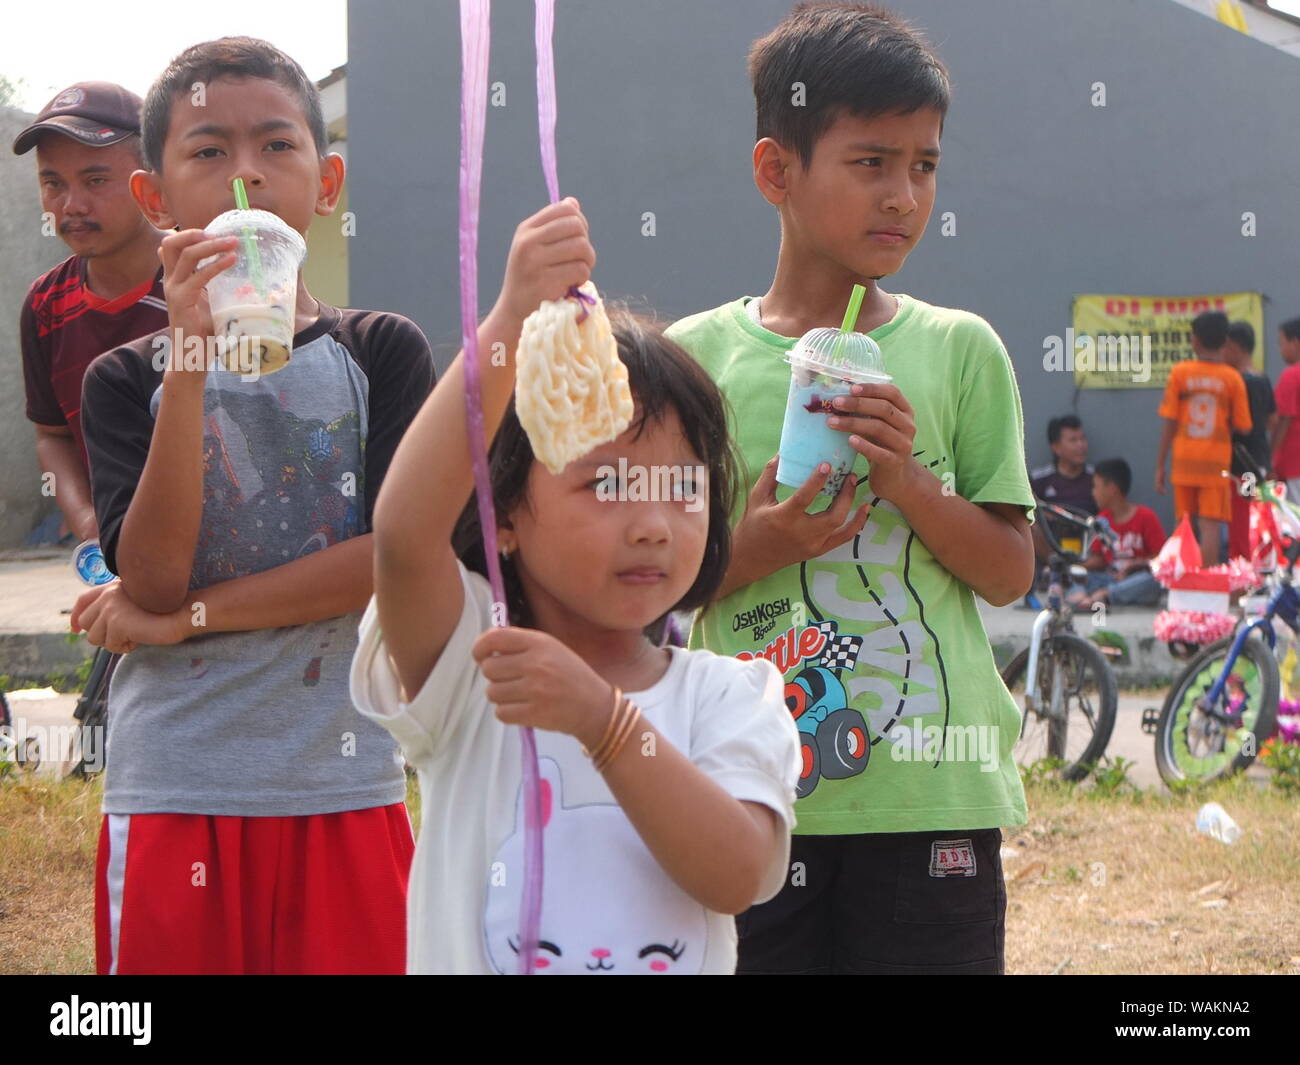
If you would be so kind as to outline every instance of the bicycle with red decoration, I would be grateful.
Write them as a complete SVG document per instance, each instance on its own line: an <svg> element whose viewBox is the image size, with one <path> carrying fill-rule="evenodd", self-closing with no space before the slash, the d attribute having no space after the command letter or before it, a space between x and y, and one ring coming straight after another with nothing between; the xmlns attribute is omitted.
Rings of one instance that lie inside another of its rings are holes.
<svg viewBox="0 0 1300 1065"><path fill-rule="evenodd" d="M1151 566L1157 579L1170 588L1169 609L1156 617L1156 635L1165 641L1205 644L1175 679L1158 714L1152 709L1143 713L1143 729L1154 734L1157 768L1166 784L1213 780L1240 772L1249 765L1276 725L1280 693L1280 677L1277 656L1278 623L1300 637L1300 594L1294 584L1294 566L1300 555L1300 512L1286 500L1283 484L1259 481L1251 508L1252 559L1235 558L1223 566L1200 568L1200 554L1186 519ZM1260 609L1230 613L1230 595L1258 586L1262 577L1268 591Z"/></svg>

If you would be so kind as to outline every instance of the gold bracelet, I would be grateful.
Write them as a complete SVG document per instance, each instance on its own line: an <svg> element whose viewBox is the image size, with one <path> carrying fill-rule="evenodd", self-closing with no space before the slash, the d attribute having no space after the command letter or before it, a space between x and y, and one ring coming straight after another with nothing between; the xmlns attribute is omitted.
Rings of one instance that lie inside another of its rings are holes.
<svg viewBox="0 0 1300 1065"><path fill-rule="evenodd" d="M595 768L601 772L616 758L625 745L641 715L641 710L627 700L624 704L633 711L627 715L625 725L620 731L612 748L602 761L596 764Z"/></svg>
<svg viewBox="0 0 1300 1065"><path fill-rule="evenodd" d="M621 697L620 691L620 700L611 717L611 723L602 742L588 755L594 763L600 763L608 752L621 730L625 721L625 715L629 713L627 700Z"/></svg>
<svg viewBox="0 0 1300 1065"><path fill-rule="evenodd" d="M614 700L613 709L605 730L600 741L596 746L595 751L600 751L607 743L613 731L615 722L618 716L618 712L622 698L621 688L614 686ZM593 757L593 751L588 751L585 745L580 745L583 755L589 758Z"/></svg>

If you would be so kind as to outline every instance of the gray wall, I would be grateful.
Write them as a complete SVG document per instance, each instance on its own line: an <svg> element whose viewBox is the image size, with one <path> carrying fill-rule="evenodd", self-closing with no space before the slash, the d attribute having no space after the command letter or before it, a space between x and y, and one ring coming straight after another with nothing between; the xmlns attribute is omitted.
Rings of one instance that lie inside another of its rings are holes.
<svg viewBox="0 0 1300 1065"><path fill-rule="evenodd" d="M1135 497L1171 517L1150 486L1158 429L1156 390L1075 392L1071 375L1043 371L1043 338L1066 333L1074 293L1184 294L1252 290L1264 291L1269 374L1277 377L1276 324L1300 310L1295 287L1300 230L1295 181L1300 172L1300 144L1292 113L1300 94L1300 63L1294 58L1164 0L899 0L893 6L925 29L953 73L956 98L946 126L939 192L929 232L890 288L985 315L1004 338L1020 374L1030 464L1046 461L1045 426L1050 416L1074 408L1090 430L1093 459L1124 454L1135 468ZM777 219L752 186L753 104L745 73L746 49L792 6L785 0L658 0L562 0L557 17L560 189L581 199L600 258L595 281L608 294L643 297L668 319L768 288L777 250ZM457 4L441 0L420 11L407 0L369 0L352 6L349 25L350 169L357 232L351 254L351 298L356 305L401 311L424 327L444 365L458 346L457 231L459 44ZM531 3L496 3L490 80L507 84L507 107L489 108L480 253L480 307L485 312L496 295L513 227L546 200L537 152ZM942 237L937 219L945 210L957 213L957 235ZM1258 236L1241 237L1241 214L1256 212ZM644 211L656 212L657 236L640 236ZM1091 106L1091 85L1105 82L1107 107Z"/></svg>
<svg viewBox="0 0 1300 1065"><path fill-rule="evenodd" d="M34 119L31 114L0 106L0 250L0 316L0 383L0 471L0 549L19 545L40 517L55 509L53 500L40 495L40 476L34 450L34 430L26 418L18 322L22 302L32 281L70 254L59 237L41 235L41 214L34 153L15 157L10 148L14 137Z"/></svg>

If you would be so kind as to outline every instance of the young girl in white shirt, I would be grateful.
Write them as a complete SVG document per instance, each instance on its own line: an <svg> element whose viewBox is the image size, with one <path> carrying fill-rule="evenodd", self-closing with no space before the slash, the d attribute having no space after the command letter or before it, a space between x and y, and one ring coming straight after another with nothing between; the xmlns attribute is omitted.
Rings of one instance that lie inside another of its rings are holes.
<svg viewBox="0 0 1300 1065"><path fill-rule="evenodd" d="M482 395L498 533L512 626L494 628L467 446L462 353L443 377L397 449L374 510L375 596L364 615L352 675L352 696L361 712L388 727L419 774L423 820L408 889L408 971L417 973L517 971L524 842L520 725L535 728L542 782L545 874L536 973L730 973L737 955L733 915L776 894L786 874L798 762L797 735L776 668L764 660L746 661L658 645L647 636L673 610L695 610L713 597L727 568L734 468L720 393L690 357L651 327L625 315L611 318L636 405L629 430L553 475L537 460L513 410L514 353L526 315L588 279L596 258L579 205L570 198L543 209L517 227L499 301L479 327Z"/></svg>

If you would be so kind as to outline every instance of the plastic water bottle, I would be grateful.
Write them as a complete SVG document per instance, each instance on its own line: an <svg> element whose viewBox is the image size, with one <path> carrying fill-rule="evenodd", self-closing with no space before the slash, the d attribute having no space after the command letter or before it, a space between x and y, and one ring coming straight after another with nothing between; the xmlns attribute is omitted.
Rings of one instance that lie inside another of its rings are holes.
<svg viewBox="0 0 1300 1065"><path fill-rule="evenodd" d="M75 550L72 557L72 567L83 583L93 587L104 585L118 579L108 568L98 541L90 539L80 544Z"/></svg>
<svg viewBox="0 0 1300 1065"><path fill-rule="evenodd" d="M1225 844L1233 844L1240 838L1241 829L1219 803L1211 802L1202 806L1198 813L1196 825L1198 831Z"/></svg>

